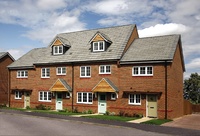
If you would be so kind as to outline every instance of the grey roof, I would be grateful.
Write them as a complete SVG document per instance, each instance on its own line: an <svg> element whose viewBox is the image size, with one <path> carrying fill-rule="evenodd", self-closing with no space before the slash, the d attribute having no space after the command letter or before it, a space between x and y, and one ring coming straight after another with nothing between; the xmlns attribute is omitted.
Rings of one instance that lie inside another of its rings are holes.
<svg viewBox="0 0 200 136"><path fill-rule="evenodd" d="M112 83L108 78L104 78L107 83L109 83L112 88L117 92L119 92L119 89L115 86L116 85Z"/></svg>
<svg viewBox="0 0 200 136"><path fill-rule="evenodd" d="M10 52L0 52L0 59L1 59L7 55L14 61L16 60L8 53Z"/></svg>
<svg viewBox="0 0 200 136"><path fill-rule="evenodd" d="M122 64L125 62L133 62L152 61L162 61L166 60L168 61L173 60L173 59L178 42L180 38L180 35L165 35L167 36L163 36L151 37L135 39L131 46L129 48L120 61L121 65Z"/></svg>
<svg viewBox="0 0 200 136"><path fill-rule="evenodd" d="M65 33L58 34L50 43L48 47L34 49L29 52L20 58L15 62L7 67L11 68L24 67L29 67L33 66L33 64L37 65L38 64L61 63L80 62L92 61L96 61L119 60L120 59L126 45L132 32L135 27L135 25L126 25L122 26L112 27L98 29L88 30L75 32ZM112 42L107 51L103 52L91 52L91 43L89 43L91 39L97 32L101 32L101 34L107 38L112 41ZM67 50L65 54L61 55L52 55L52 51L51 46L53 43L57 38L61 40L65 44L70 46L71 47Z"/></svg>
<svg viewBox="0 0 200 136"><path fill-rule="evenodd" d="M67 83L64 79L59 78L59 79L66 89L68 89L71 93L72 89Z"/></svg>

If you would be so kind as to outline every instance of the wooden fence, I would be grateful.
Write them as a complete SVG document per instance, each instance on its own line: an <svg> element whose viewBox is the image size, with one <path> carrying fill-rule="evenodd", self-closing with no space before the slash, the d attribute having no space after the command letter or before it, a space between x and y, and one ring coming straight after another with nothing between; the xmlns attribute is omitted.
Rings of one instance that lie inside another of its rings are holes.
<svg viewBox="0 0 200 136"><path fill-rule="evenodd" d="M197 112L199 112L200 114L200 104L193 104L188 101L189 100L184 100L184 115L191 114Z"/></svg>

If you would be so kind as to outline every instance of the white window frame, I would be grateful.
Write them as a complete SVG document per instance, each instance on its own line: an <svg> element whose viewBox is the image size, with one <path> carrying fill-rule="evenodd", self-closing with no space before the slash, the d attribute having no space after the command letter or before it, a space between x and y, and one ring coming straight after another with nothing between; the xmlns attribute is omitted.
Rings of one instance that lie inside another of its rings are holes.
<svg viewBox="0 0 200 136"><path fill-rule="evenodd" d="M105 51L105 41L96 41L98 42L93 42L93 52ZM100 48L100 43L103 43L103 49ZM95 44L97 44L97 49L95 49Z"/></svg>
<svg viewBox="0 0 200 136"><path fill-rule="evenodd" d="M91 67L89 66L81 66L80 69L80 77L82 77L86 78L91 77ZM88 67L90 71L89 75L88 76L87 69ZM82 75L82 68L84 68L84 75Z"/></svg>
<svg viewBox="0 0 200 136"><path fill-rule="evenodd" d="M57 67L56 70L57 75L66 75L66 71L67 73L66 68L67 67ZM65 69L65 72L63 72L64 70L62 69ZM60 68L60 72L59 74L59 70Z"/></svg>
<svg viewBox="0 0 200 136"><path fill-rule="evenodd" d="M141 105L141 94L130 94L129 95L128 103L131 105ZM136 97L139 95L140 99L140 100L139 104L136 100ZM134 99L133 100L135 101L131 102L130 98L131 100L131 95L133 95Z"/></svg>
<svg viewBox="0 0 200 136"><path fill-rule="evenodd" d="M39 97L38 95L38 101L47 102L51 102L52 98L52 93L49 91L39 91L38 93ZM44 96L46 92L46 100L44 99L45 97ZM40 95L40 94L42 93L42 99ZM50 96L50 100L49 98Z"/></svg>
<svg viewBox="0 0 200 136"><path fill-rule="evenodd" d="M117 94L115 93L111 93L111 100L116 100L117 96Z"/></svg>
<svg viewBox="0 0 200 136"><path fill-rule="evenodd" d="M54 55L58 55L63 54L63 45L58 45L60 46L53 46L53 53ZM56 51L57 51L57 52L56 53ZM61 52L60 53L60 51L61 51Z"/></svg>
<svg viewBox="0 0 200 136"><path fill-rule="evenodd" d="M70 92L66 92L66 98L68 98L69 100L70 96Z"/></svg>
<svg viewBox="0 0 200 136"><path fill-rule="evenodd" d="M28 70L20 70L18 71L17 72L17 78L28 78Z"/></svg>
<svg viewBox="0 0 200 136"><path fill-rule="evenodd" d="M134 66L132 69L132 76L153 76L153 66ZM152 73L150 75L148 72L148 68L151 68L152 69ZM141 69L141 68L145 68L145 73L140 73L142 72ZM137 69L138 73L135 73L135 69Z"/></svg>
<svg viewBox="0 0 200 136"><path fill-rule="evenodd" d="M99 74L111 74L111 66L109 65L100 65L99 68ZM109 72L107 72L107 68L109 68ZM103 71L100 70L103 68Z"/></svg>
<svg viewBox="0 0 200 136"><path fill-rule="evenodd" d="M22 99L22 92L20 91L15 91L15 99Z"/></svg>
<svg viewBox="0 0 200 136"><path fill-rule="evenodd" d="M77 92L77 103L88 104L93 104L93 95L92 92ZM83 96L84 98L83 94L86 94L86 100L84 103L83 98ZM91 100L92 100L90 103L89 100L89 93L91 96ZM79 100L79 93L81 97L81 98L80 102Z"/></svg>
<svg viewBox="0 0 200 136"><path fill-rule="evenodd" d="M45 68L41 68L41 78L50 78L50 68ZM47 74L47 70L49 70L49 75ZM45 70L44 72L44 76L43 73L43 69Z"/></svg>

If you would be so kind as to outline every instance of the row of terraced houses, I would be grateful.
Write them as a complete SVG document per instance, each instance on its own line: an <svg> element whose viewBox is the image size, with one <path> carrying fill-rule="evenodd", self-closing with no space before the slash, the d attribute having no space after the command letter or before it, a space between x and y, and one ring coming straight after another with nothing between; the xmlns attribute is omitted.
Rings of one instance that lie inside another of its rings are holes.
<svg viewBox="0 0 200 136"><path fill-rule="evenodd" d="M58 34L50 43L47 47L33 49L8 66L9 72L9 106L18 108L35 107L42 104L54 110L61 110L65 109L72 110L76 109L80 112L90 110L94 113L102 113L111 112L117 114L124 112L128 115L141 114L144 116L162 118L175 118L183 115L183 75L185 68L180 35L170 35L150 37L143 38L139 38L136 25L119 26L97 29Z"/></svg>

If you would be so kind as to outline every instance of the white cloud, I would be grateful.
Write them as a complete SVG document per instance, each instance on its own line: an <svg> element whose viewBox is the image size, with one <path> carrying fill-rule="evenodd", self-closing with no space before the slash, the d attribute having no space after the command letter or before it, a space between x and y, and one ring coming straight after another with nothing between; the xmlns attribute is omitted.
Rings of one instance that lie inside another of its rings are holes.
<svg viewBox="0 0 200 136"><path fill-rule="evenodd" d="M187 64L186 63L186 67L187 67L191 69L199 69L198 71L200 72L200 58L196 58L194 59L190 62Z"/></svg>
<svg viewBox="0 0 200 136"><path fill-rule="evenodd" d="M190 28L182 24L168 23L170 24L158 24L154 26L151 26L151 27L140 30L138 30L139 36L142 37L157 36L163 35L176 34L182 34L187 32L191 29Z"/></svg>
<svg viewBox="0 0 200 136"><path fill-rule="evenodd" d="M26 53L25 52L25 51L18 49L10 49L6 51L9 52L14 59L18 59L19 58Z"/></svg>

